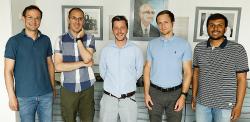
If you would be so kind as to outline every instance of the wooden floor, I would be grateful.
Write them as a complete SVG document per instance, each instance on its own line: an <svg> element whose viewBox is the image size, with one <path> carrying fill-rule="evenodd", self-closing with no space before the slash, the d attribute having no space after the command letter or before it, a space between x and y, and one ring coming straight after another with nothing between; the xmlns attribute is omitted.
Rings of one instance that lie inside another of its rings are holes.
<svg viewBox="0 0 250 122"><path fill-rule="evenodd" d="M138 86L136 95L136 99L138 106L138 122L148 122L148 115L147 110L144 104L143 92L143 88ZM247 92L244 102L244 106L243 108L241 117L238 122L250 122L250 90L248 87ZM94 122L98 122L99 114L99 104L103 91L102 82L96 82L95 85L95 117ZM182 122L195 122L195 115L193 111L191 110L190 101L190 92L187 100L186 107L185 109L184 107L183 113L183 117ZM60 101L59 96L60 98L59 86L57 86L58 91L58 95L56 97L53 107L53 122L62 122L61 114L60 109ZM165 116L163 116L163 121L166 122L165 120ZM77 117L77 121L79 122L79 120Z"/></svg>

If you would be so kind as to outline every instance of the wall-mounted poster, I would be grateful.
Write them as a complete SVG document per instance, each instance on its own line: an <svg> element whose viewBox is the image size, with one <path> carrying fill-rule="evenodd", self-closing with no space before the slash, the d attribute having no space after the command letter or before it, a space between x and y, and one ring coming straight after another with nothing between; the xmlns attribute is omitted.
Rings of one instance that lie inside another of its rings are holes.
<svg viewBox="0 0 250 122"><path fill-rule="evenodd" d="M165 0L131 0L131 14L130 21L129 38L133 40L143 41L147 41L160 36L160 33L157 26L155 18L156 18L157 13L158 13L163 10L166 9L167 3L167 1Z"/></svg>
<svg viewBox="0 0 250 122"><path fill-rule="evenodd" d="M84 28L85 32L90 34L94 36L96 40L103 40L103 7L101 6L62 6L62 32L64 33L68 31L68 13L71 8L76 7L77 7L83 10L85 15L84 14L85 25L84 23Z"/></svg>
<svg viewBox="0 0 250 122"><path fill-rule="evenodd" d="M198 7L196 8L195 21L194 40L194 42L196 42L203 41L208 39L207 28L206 23L207 25L207 20L210 15L216 13L220 13L224 15L228 20L228 25L226 33L225 31L225 36L228 38L226 39L237 42L238 38L238 36L239 28L240 24L241 8L237 7Z"/></svg>

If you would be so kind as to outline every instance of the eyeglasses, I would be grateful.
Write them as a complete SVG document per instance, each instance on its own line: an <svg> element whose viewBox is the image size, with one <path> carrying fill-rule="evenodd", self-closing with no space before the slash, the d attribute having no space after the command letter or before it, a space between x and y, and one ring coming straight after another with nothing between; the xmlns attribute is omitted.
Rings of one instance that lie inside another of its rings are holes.
<svg viewBox="0 0 250 122"><path fill-rule="evenodd" d="M145 14L155 14L155 12L153 11L145 11L141 13Z"/></svg>
<svg viewBox="0 0 250 122"><path fill-rule="evenodd" d="M40 17L36 17L36 18L29 16L25 16L26 20L28 21L32 21L32 20L36 21L40 21L42 19Z"/></svg>
<svg viewBox="0 0 250 122"><path fill-rule="evenodd" d="M83 21L84 18L83 17L79 17L79 18L72 16L74 17L70 17L71 20L76 21Z"/></svg>

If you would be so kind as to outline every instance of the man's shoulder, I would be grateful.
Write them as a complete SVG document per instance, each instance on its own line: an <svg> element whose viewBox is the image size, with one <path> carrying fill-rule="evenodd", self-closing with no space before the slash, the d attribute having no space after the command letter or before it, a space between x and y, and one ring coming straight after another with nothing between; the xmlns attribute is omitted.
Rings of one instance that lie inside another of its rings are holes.
<svg viewBox="0 0 250 122"><path fill-rule="evenodd" d="M207 41L203 41L201 42L200 42L194 47L199 48L207 47Z"/></svg>
<svg viewBox="0 0 250 122"><path fill-rule="evenodd" d="M19 33L15 35L10 37L8 40L9 43L16 43L18 40L23 39L24 35L21 33Z"/></svg>
<svg viewBox="0 0 250 122"><path fill-rule="evenodd" d="M102 50L102 52L106 51L110 49L114 46L114 43L112 42L110 43L109 43L105 46L104 47Z"/></svg>

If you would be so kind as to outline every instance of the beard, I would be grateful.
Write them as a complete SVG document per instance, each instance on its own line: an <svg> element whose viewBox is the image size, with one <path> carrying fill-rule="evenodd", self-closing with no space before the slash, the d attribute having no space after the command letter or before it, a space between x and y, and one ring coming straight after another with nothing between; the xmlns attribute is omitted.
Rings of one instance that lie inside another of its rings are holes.
<svg viewBox="0 0 250 122"><path fill-rule="evenodd" d="M213 40L217 40L221 39L225 37L224 35L217 37L209 36L209 39Z"/></svg>

